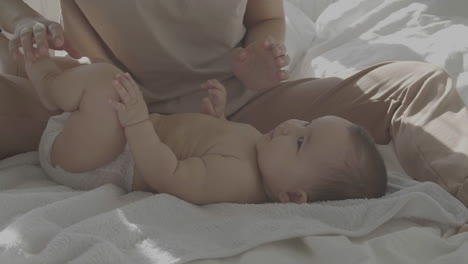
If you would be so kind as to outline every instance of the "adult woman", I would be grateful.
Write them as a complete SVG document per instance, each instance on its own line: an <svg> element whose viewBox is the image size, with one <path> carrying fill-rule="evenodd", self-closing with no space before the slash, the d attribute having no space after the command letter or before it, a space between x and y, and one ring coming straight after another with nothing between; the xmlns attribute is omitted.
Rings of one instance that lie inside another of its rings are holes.
<svg viewBox="0 0 468 264"><path fill-rule="evenodd" d="M123 0L105 1L61 0L66 32L64 45L71 55L75 55L72 44L84 55L90 57L92 61L108 61L129 72L139 81L151 111L170 114L175 112L198 111L200 101L206 91L197 86L206 79L213 78L222 80L230 96L226 111L228 118L236 121L250 123L263 132L290 118L309 120L325 115L334 115L342 117L367 128L378 144L385 144L392 140L402 165L409 174L419 180L429 180L440 184L468 206L468 142L465 138L468 133L468 111L451 84L451 80L444 70L429 64L414 62L384 63L367 68L344 80L338 78L316 79L305 79L273 85L286 76L280 69L288 61L283 51L275 54L274 59L283 58L274 70L261 54L261 44L269 34L281 42L284 38L284 18L281 0L205 0L191 1L187 0L167 1L159 0L127 1ZM12 112L22 109L29 119L39 120L35 129L27 132L22 149L11 143L0 141L0 147L9 146L9 154L34 148L49 112L37 110L40 104L36 103L33 90L22 88L26 97L7 85L11 85L12 77L7 81L0 82L1 99L9 102L0 102L3 122L11 124ZM32 53L32 27L42 23L20 0L8 0L2 2L0 18L1 27L19 36L23 33L22 41L14 42L26 48L26 57ZM247 70L236 65L244 65L245 58L230 67L230 55L233 50L240 52L239 57L245 57L241 50L235 49L242 45L248 49L249 60L263 63L251 63ZM24 131L20 120L14 120L17 125L9 133L18 139ZM36 26L36 35L39 50L45 46L45 32L40 34L40 26ZM49 45L53 47L52 36L59 35L50 29ZM21 24L28 16L37 18L29 19L29 27ZM7 136L3 124L0 139ZM255 83L256 77L264 81ZM257 92L251 88L264 88Z"/></svg>

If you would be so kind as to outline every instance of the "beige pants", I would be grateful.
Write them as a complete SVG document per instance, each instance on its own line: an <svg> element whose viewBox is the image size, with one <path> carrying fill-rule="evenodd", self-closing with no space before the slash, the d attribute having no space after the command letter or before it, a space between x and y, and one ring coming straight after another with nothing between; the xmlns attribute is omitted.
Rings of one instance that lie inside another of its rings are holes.
<svg viewBox="0 0 468 264"><path fill-rule="evenodd" d="M451 79L443 69L429 64L417 62L397 62L376 65L363 70L344 80L337 78L315 79L306 79L285 83L264 93L248 103L230 117L234 121L245 122L253 125L263 132L290 118L309 120L326 115L336 115L366 127L379 144L386 144L393 140L397 154L402 165L409 175L420 181L432 181L442 186L468 206L468 110L452 85ZM27 80L21 78L0 74L0 147L2 157L26 151L36 150L42 132L45 127L48 115L35 98L35 94Z"/></svg>

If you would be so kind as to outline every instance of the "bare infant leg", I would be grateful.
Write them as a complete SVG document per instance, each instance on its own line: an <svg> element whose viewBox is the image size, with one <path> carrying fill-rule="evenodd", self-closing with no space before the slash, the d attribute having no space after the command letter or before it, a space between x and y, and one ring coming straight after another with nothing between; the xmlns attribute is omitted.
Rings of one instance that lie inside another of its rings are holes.
<svg viewBox="0 0 468 264"><path fill-rule="evenodd" d="M108 99L118 100L119 98L112 85L113 77L121 71L113 65L104 63L79 66L63 71L48 57L26 65L26 70L30 79L35 87L43 104L51 110L62 110L71 113L62 132L56 139L51 152L51 162L53 166L58 165L65 170L71 172L81 172L96 169L114 160L122 151L125 145L125 138L116 113L107 102Z"/></svg>

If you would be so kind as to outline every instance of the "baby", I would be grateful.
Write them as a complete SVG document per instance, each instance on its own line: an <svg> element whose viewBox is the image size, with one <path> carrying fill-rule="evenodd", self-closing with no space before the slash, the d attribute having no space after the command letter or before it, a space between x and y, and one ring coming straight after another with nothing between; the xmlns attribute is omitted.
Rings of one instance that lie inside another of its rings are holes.
<svg viewBox="0 0 468 264"><path fill-rule="evenodd" d="M126 73L109 64L98 64L84 65L62 71L48 57L26 65L27 73L38 93L40 100L46 108L57 113L66 112L50 119L42 137L39 149L41 164L45 170L55 181L73 188L88 190L107 183L117 184L128 191L147 191L157 193L167 193L195 204L204 204L225 202L240 203L264 203L268 202L297 203L356 198L374 198L382 196L385 192L387 179L385 166L372 139L364 129L339 117L327 116L310 121L292 120L286 121L266 134L262 134L250 125L228 121L223 117L227 90L216 80L209 80L201 86L207 89L209 96L203 99L204 114L198 113L177 114L166 116L148 112L144 97L135 81Z"/></svg>

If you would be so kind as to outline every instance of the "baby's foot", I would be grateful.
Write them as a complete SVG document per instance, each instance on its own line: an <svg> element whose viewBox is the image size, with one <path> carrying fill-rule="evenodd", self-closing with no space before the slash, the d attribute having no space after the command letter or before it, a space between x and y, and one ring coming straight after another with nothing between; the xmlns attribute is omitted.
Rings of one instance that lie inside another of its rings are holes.
<svg viewBox="0 0 468 264"><path fill-rule="evenodd" d="M52 84L53 80L61 71L53 61L49 58L42 58L32 62L27 61L25 65L26 72L28 77L35 89L41 102L45 108L51 112L55 112L59 109L53 101L48 89Z"/></svg>
<svg viewBox="0 0 468 264"><path fill-rule="evenodd" d="M231 59L231 63L233 71L236 76L248 89L255 90L261 90L270 88L289 78L288 72L281 69L289 64L290 60L289 56L286 53L285 45L276 43L269 36L264 42L259 41L251 44L245 48L238 48L234 50Z"/></svg>
<svg viewBox="0 0 468 264"><path fill-rule="evenodd" d="M208 90L208 96L202 99L202 112L209 115L219 118L225 118L226 95L227 95L225 87L217 80L209 80L202 84L201 87Z"/></svg>

